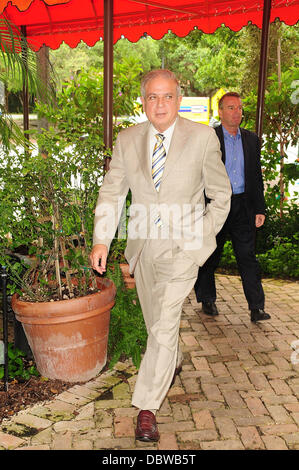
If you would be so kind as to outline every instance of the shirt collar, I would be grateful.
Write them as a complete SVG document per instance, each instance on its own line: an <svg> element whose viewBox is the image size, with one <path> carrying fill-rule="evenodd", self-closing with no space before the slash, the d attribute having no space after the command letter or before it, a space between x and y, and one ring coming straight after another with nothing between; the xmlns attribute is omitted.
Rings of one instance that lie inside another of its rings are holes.
<svg viewBox="0 0 299 470"><path fill-rule="evenodd" d="M171 139L172 134L174 130L175 125L177 121L177 117L176 119L172 125L167 129L163 132L161 132L157 131L153 125L151 123L151 131L153 136L154 136L158 133L163 134L165 137L165 139Z"/></svg>
<svg viewBox="0 0 299 470"><path fill-rule="evenodd" d="M233 137L240 138L241 136L240 128L238 127L237 133L236 136L233 135L229 133L225 127L223 125L222 127L223 133L225 138Z"/></svg>

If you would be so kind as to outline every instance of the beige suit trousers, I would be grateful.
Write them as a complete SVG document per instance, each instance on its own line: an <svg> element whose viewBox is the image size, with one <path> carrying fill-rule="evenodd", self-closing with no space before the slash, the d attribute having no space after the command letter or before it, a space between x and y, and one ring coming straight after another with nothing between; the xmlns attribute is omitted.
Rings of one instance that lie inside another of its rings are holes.
<svg viewBox="0 0 299 470"><path fill-rule="evenodd" d="M179 349L179 329L183 302L193 287L198 274L198 267L191 258L186 255L172 240L147 240L143 248L135 269L136 286L148 334L147 347L139 371L132 399L132 404L140 409L149 410L155 410L159 409L169 389L176 367L182 360L182 355Z"/></svg>

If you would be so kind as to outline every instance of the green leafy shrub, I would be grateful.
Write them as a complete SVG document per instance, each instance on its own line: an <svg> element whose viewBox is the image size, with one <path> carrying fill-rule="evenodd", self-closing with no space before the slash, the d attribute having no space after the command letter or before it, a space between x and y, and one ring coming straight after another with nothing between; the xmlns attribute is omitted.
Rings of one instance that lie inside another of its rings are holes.
<svg viewBox="0 0 299 470"><path fill-rule="evenodd" d="M35 257L36 263L22 279L16 274L8 287L10 294L21 287L31 301L47 301L58 291L59 299L63 298L63 283L67 284L68 291L73 295L71 276L79 277L88 291L90 285L89 278L93 277L88 262L88 253L91 249L95 207L99 188L103 181L105 157L110 154L110 150L105 148L103 140L103 70L92 68L76 75L75 79L65 84L62 90L56 95L57 105L37 103L36 110L40 117L46 118L49 127L41 132L32 131L38 146L27 151L18 148L8 151L0 149L0 211L1 215L0 238L0 254L5 265L7 254L19 252L19 247L25 247L28 254ZM140 64L132 59L127 59L121 64L114 63L114 138L120 129L130 124L124 116L138 114L138 103ZM15 273L16 264L11 272Z"/></svg>
<svg viewBox="0 0 299 470"><path fill-rule="evenodd" d="M141 356L146 347L147 333L136 289L126 289L118 263L116 263L107 268L107 276L115 283L117 290L115 305L111 311L110 328L108 346L109 366L111 369L120 358L130 358L138 369L141 361Z"/></svg>
<svg viewBox="0 0 299 470"><path fill-rule="evenodd" d="M232 245L232 243L230 240L225 242L221 259L219 265L219 267L233 271L237 270L237 265Z"/></svg>
<svg viewBox="0 0 299 470"><path fill-rule="evenodd" d="M298 242L299 238L298 234L293 243L287 238L279 238L274 246L265 252L256 254L260 263L263 276L283 278L299 278L299 255ZM231 241L227 241L224 246L223 254L218 267L234 274L238 273L238 269L236 259L233 250Z"/></svg>
<svg viewBox="0 0 299 470"><path fill-rule="evenodd" d="M297 244L299 233L299 206L297 202L289 202L285 207L283 219L282 219L276 211L267 211L265 222L262 228L257 231L256 248L256 253L264 253L273 248L284 239L288 239L292 244Z"/></svg>
<svg viewBox="0 0 299 470"><path fill-rule="evenodd" d="M295 244L288 240L290 239L285 238L280 241L281 242L269 250L265 253L258 254L257 256L261 266L262 271L266 274L275 277L290 277L299 278L299 255L298 242Z"/></svg>
<svg viewBox="0 0 299 470"><path fill-rule="evenodd" d="M16 378L19 379L28 380L32 376L38 376L40 375L32 361L25 360L26 355L22 351L17 348L14 348L12 343L8 343L8 376L11 380ZM4 379L4 365L0 365L0 379Z"/></svg>

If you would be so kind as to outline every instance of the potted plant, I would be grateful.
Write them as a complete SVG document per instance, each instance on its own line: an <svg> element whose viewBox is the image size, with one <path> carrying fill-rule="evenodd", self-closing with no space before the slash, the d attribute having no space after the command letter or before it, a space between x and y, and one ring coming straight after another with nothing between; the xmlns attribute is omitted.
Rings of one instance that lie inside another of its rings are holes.
<svg viewBox="0 0 299 470"><path fill-rule="evenodd" d="M37 144L34 150L25 152L16 148L2 155L2 187L1 208L4 216L1 232L6 252L15 252L18 245L26 246L32 262L22 277L13 269L15 283L12 304L17 320L22 323L39 372L45 376L71 382L88 380L99 372L106 364L110 309L114 305L115 287L111 280L96 277L88 263L88 253L91 243L94 206L103 172L103 160L101 128L94 122L97 133L96 137L90 131L84 140L84 115L79 115L74 107L63 111L68 113L68 125L63 124L62 117L48 130L34 136Z"/></svg>
<svg viewBox="0 0 299 470"><path fill-rule="evenodd" d="M10 233L22 235L22 240L29 248L29 255L34 255L33 260L23 276L18 278L21 291L15 293L12 298L12 306L17 318L22 324L36 362L37 368L42 375L71 382L88 380L99 372L106 364L110 309L114 305L115 288L111 280L96 277L88 264L88 252L91 242L91 231L92 212L95 201L95 190L90 189L92 184L97 189L97 179L101 177L101 167L98 163L98 156L88 154L88 167L83 159L87 153L79 155L78 149L60 136L56 129L51 128L36 137L38 145L44 151L27 153L9 152L8 161L12 170L10 181L15 180L14 188L19 187L14 200L15 224L19 229Z"/></svg>
<svg viewBox="0 0 299 470"><path fill-rule="evenodd" d="M101 72L93 70L81 73L57 94L57 107L39 104L37 110L49 121L49 128L33 134L36 144L34 151L24 152L16 148L6 154L0 163L0 183L3 189L0 205L4 215L0 235L7 252L16 252L19 246L28 247L27 260L30 265L23 276L19 276L16 269L12 269L16 275L11 289L14 293L12 303L17 319L22 323L40 373L45 376L73 382L88 380L99 372L106 363L110 308L114 305L116 290L112 280L95 275L88 262L88 254L91 247L95 204L103 176L105 151L103 144L103 130L99 94L103 77ZM131 67L125 80L135 81L138 70ZM123 94L119 92L119 101L124 100ZM123 106L128 106L127 96Z"/></svg>

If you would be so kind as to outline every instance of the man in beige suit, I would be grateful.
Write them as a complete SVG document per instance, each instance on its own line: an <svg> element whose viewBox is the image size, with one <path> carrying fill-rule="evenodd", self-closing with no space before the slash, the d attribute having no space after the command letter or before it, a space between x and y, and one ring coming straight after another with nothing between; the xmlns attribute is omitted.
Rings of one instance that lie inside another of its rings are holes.
<svg viewBox="0 0 299 470"><path fill-rule="evenodd" d="M179 348L179 327L183 302L193 287L199 268L216 248L216 235L224 224L230 208L231 187L221 156L219 142L214 129L179 117L178 112L182 98L179 84L173 73L167 70L155 70L146 75L141 84L142 102L148 121L121 131L117 138L109 171L100 190L96 208L94 232L94 245L90 257L91 264L101 275L105 270L110 244L116 231L122 206L129 189L132 193L127 246L125 254L136 280L136 285L148 334L147 347L140 368L131 403L140 410L137 418L136 439L147 441L157 441L159 437L155 414L160 407L175 376L181 370L182 354ZM211 202L205 207L204 191Z"/></svg>

